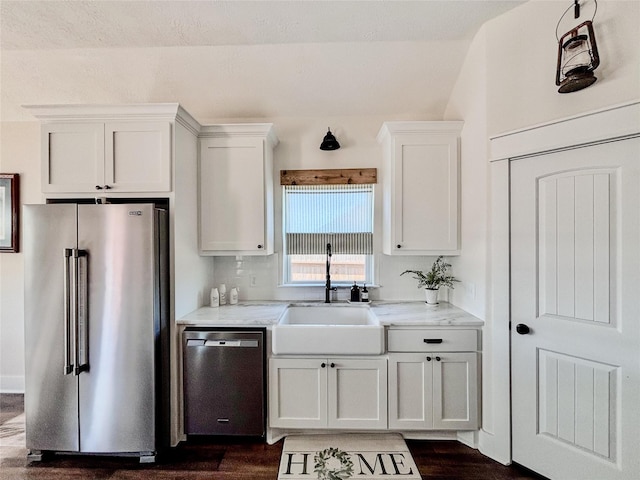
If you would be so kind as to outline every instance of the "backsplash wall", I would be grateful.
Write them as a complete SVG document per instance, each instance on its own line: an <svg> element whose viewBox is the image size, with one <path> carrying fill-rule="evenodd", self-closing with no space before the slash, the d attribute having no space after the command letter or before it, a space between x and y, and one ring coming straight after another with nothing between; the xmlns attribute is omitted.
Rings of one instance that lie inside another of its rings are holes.
<svg viewBox="0 0 640 480"><path fill-rule="evenodd" d="M301 287L280 286L281 257L277 253L270 256L214 257L214 287L224 283L228 291L234 287L239 287L239 300L273 300L320 301L325 299L324 286ZM390 256L379 254L375 256L375 266L379 287L370 288L370 300L425 300L424 290L417 288L417 284L411 275L399 276L402 272L408 269L428 270L436 257L416 256ZM337 300L347 300L349 296L349 286L338 289ZM440 300L447 300L449 292L444 287L440 293Z"/></svg>

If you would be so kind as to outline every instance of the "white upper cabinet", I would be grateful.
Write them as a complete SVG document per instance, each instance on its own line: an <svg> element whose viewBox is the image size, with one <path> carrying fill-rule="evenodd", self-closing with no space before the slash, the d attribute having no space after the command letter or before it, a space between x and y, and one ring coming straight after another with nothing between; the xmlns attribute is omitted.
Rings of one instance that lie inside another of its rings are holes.
<svg viewBox="0 0 640 480"><path fill-rule="evenodd" d="M463 122L458 121L440 122L385 122L378 135L378 141L383 145L384 153L382 182L383 186L383 253L390 255L455 255L460 253L459 231L459 140Z"/></svg>
<svg viewBox="0 0 640 480"><path fill-rule="evenodd" d="M171 190L171 126L169 122L119 122L119 123L105 123L105 155L104 160L105 184L117 191L137 192L148 191L166 192Z"/></svg>
<svg viewBox="0 0 640 480"><path fill-rule="evenodd" d="M232 125L215 125L203 127L200 143L200 252L204 255L268 255L274 253L274 218L273 149L278 141L273 132L272 124L236 124Z"/></svg>
<svg viewBox="0 0 640 480"><path fill-rule="evenodd" d="M107 193L170 192L172 188L172 121L176 118L177 105L161 105L115 106L40 106L28 107L42 121L41 189L43 193L70 194Z"/></svg>

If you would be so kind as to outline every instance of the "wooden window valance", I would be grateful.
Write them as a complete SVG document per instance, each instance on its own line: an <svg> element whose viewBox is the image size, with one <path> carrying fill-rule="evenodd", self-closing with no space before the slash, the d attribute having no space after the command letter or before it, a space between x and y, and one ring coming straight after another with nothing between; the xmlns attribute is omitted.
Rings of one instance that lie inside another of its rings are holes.
<svg viewBox="0 0 640 480"><path fill-rule="evenodd" d="M373 184L377 183L377 168L366 168L364 169L332 169L310 170L280 170L280 185L331 185L354 184Z"/></svg>

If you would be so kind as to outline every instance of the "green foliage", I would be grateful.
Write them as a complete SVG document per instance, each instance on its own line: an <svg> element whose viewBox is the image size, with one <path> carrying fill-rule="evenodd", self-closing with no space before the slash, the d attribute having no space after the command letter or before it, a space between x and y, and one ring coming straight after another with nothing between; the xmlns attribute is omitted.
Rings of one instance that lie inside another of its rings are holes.
<svg viewBox="0 0 640 480"><path fill-rule="evenodd" d="M448 274L448 268L452 266L444 261L443 256L439 256L433 264L430 270L425 273L419 270L406 270L400 274L412 273L414 279L418 280L418 288L437 289L442 286L445 286L454 289L453 282L460 282L452 275Z"/></svg>
<svg viewBox="0 0 640 480"><path fill-rule="evenodd" d="M348 453L336 448L331 447L315 453L314 460L314 472L318 474L317 478L320 480L345 480L353 477L353 463Z"/></svg>

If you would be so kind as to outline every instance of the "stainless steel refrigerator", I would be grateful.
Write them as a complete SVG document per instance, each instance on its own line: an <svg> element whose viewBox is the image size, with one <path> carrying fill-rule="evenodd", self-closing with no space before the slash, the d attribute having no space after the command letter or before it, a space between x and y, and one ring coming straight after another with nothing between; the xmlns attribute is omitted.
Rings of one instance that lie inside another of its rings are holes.
<svg viewBox="0 0 640 480"><path fill-rule="evenodd" d="M25 394L26 444L31 459L40 460L45 452L70 452L98 454L139 455L142 461L154 461L157 451L168 443L169 434L168 375L168 285L167 212L149 204L67 204L25 205L24 210L26 384Z"/></svg>

